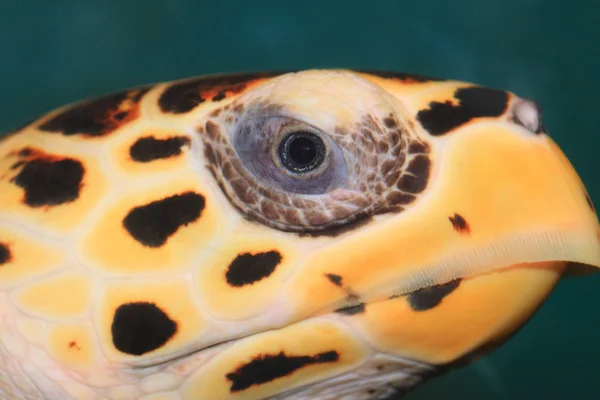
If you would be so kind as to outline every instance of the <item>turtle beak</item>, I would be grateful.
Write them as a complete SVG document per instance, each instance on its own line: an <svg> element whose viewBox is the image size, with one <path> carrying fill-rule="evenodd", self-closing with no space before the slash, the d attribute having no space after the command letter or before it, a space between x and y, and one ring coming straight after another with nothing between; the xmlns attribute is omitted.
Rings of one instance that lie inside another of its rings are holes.
<svg viewBox="0 0 600 400"><path fill-rule="evenodd" d="M596 239L599 248L595 251L600 254L600 226L598 223L598 217L592 200L574 168L562 151L550 137L544 135L543 139L545 140L548 147L554 156L555 161L558 165L557 170L562 172L562 181L570 183L569 191L584 212L588 215L587 219L592 226L596 224ZM569 261L562 277L567 277L582 276L597 272L600 268L600 257L597 255L590 254L590 258L585 261Z"/></svg>

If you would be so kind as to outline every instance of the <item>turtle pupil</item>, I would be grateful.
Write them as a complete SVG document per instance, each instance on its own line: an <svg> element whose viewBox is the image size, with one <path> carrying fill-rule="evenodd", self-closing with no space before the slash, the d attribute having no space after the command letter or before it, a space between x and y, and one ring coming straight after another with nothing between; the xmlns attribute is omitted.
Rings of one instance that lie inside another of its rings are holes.
<svg viewBox="0 0 600 400"><path fill-rule="evenodd" d="M290 144L289 149L289 156L292 161L298 164L304 165L305 164L309 164L316 158L317 154L317 148L314 142L309 139L302 137L294 139Z"/></svg>
<svg viewBox="0 0 600 400"><path fill-rule="evenodd" d="M321 138L316 134L308 132L295 132L286 136L281 142L279 148L279 156L284 167L294 173L304 173L309 172L319 167L325 159L325 146Z"/></svg>

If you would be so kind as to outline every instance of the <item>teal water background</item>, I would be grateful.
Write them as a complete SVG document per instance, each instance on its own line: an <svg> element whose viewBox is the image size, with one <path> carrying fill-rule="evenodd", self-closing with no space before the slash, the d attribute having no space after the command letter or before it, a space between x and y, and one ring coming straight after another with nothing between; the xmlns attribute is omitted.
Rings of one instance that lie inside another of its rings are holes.
<svg viewBox="0 0 600 400"><path fill-rule="evenodd" d="M600 4L592 1L517 0L307 1L289 1L71 0L0 0L0 132L9 130L38 115L69 102L134 85L216 72L333 67L388 69L464 80L510 90L541 103L547 128L578 170L596 206L600 206L600 164L598 150L600 143L600 45ZM564 280L530 323L501 349L471 366L438 378L407 396L407 400L460 399L572 399L600 399L600 274L592 277Z"/></svg>

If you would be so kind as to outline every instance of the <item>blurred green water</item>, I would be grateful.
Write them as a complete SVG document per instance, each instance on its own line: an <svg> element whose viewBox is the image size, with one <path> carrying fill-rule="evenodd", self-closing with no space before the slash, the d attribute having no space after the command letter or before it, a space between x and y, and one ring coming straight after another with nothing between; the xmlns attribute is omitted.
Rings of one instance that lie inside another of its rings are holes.
<svg viewBox="0 0 600 400"><path fill-rule="evenodd" d="M600 20L597 3L590 1L495 0L483 1L457 0L283 2L279 1L184 1L0 0L0 131L6 131L39 114L69 102L137 84L174 79L198 74L247 70L297 69L315 67L346 67L388 69L461 79L511 90L538 101L544 109L545 125L576 167L596 204L600 207L600 163L596 149L600 142L600 115L597 98L600 88ZM538 314L516 337L492 355L467 368L436 379L408 396L409 400L442 399L600 399L600 310L600 276L563 281Z"/></svg>

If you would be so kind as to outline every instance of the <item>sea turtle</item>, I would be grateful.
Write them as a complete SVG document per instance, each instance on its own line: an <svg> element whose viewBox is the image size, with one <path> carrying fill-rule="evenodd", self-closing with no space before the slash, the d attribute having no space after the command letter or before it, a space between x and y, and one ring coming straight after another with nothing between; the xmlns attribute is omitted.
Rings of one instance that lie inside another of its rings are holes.
<svg viewBox="0 0 600 400"><path fill-rule="evenodd" d="M139 399L143 400L296 399L371 399L397 396L450 366L462 365L498 346L523 325L546 298L564 271L581 275L600 266L600 226L590 198L571 164L546 133L537 105L510 92L469 83L400 73L340 69L213 75L133 88L55 110L4 137L0 143L0 391L1 399Z"/></svg>

